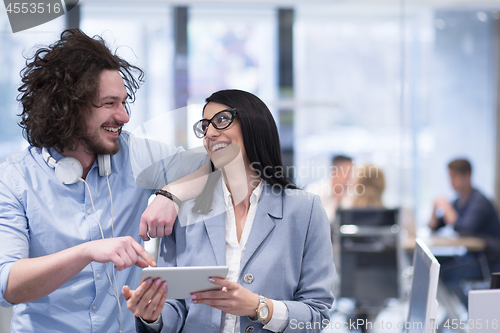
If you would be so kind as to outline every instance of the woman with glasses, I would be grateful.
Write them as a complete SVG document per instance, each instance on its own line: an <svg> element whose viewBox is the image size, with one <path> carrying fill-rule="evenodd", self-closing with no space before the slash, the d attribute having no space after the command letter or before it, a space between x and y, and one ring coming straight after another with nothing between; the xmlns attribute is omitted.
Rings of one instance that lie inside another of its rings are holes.
<svg viewBox="0 0 500 333"><path fill-rule="evenodd" d="M163 332L288 332L320 332L329 322L329 312L333 299L330 289L335 276L328 219L318 197L301 191L288 180L281 160L279 140L275 122L267 106L255 95L240 90L221 90L207 98L203 111L203 118L193 126L195 133L203 142L215 171L210 174L201 194L197 198L183 203L172 234L163 238L160 244L158 266L229 266L227 278L211 278L211 282L222 290L193 293L188 300L167 300L168 286L160 280L144 280L134 292L126 286L123 291L128 307L136 315L137 331L142 332L157 332L163 328Z"/></svg>

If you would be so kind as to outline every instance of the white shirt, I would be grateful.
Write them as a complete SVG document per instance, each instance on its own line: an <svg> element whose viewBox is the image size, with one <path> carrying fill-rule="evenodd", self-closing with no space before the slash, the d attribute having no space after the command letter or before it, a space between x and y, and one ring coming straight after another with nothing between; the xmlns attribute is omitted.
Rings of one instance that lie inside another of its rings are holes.
<svg viewBox="0 0 500 333"><path fill-rule="evenodd" d="M225 220L226 226L226 264L229 268L227 279L237 283L240 270L241 262L253 223L263 188L263 181L254 189L250 197L250 206L240 241L238 242L234 209L231 197L231 193L222 179L226 216ZM288 310L286 306L283 302L272 300L273 304L273 314L271 320L263 328L275 332L280 332L284 331L288 324L289 318ZM223 312L222 316L221 329L221 333L231 333L240 332L240 317Z"/></svg>

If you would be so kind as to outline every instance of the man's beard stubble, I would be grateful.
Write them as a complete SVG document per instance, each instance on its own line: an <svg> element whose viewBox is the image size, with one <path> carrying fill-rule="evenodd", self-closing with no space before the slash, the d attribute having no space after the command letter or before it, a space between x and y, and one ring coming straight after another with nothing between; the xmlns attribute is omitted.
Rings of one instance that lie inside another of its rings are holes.
<svg viewBox="0 0 500 333"><path fill-rule="evenodd" d="M118 137L112 149L107 147L108 146L103 145L99 137L100 136L93 135L89 136L86 136L82 139L88 153L99 155L114 155L119 152L120 147L118 143ZM121 135L121 126L118 132Z"/></svg>

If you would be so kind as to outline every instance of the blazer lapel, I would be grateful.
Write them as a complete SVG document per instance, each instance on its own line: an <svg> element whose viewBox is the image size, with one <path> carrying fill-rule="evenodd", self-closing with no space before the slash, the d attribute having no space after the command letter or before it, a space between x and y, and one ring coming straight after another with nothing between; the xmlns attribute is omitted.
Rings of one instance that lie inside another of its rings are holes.
<svg viewBox="0 0 500 333"><path fill-rule="evenodd" d="M219 266L224 266L226 259L226 253L225 230L225 214L221 214L204 221L205 227L207 231L208 236L210 243L215 255L217 264Z"/></svg>
<svg viewBox="0 0 500 333"><path fill-rule="evenodd" d="M226 243L225 239L226 235L225 220L225 209L224 200L222 194L222 183L221 181L215 186L212 205L212 211L203 217L203 222L205 226L212 249L216 258L217 265L222 266L226 265Z"/></svg>
<svg viewBox="0 0 500 333"><path fill-rule="evenodd" d="M275 219L282 219L283 215L283 211L282 194L273 194L272 187L268 184L264 182L264 186L252 227L242 260L240 268L240 272L244 270L245 266L263 242L275 227Z"/></svg>

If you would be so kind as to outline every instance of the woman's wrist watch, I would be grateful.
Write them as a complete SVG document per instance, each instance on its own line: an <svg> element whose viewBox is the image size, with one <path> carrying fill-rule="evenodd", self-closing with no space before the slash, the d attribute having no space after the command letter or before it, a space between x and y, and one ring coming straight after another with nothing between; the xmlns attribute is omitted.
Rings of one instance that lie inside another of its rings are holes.
<svg viewBox="0 0 500 333"><path fill-rule="evenodd" d="M248 316L248 317L251 321L258 322L263 324L268 318L269 314L269 308L267 304L264 296L260 295L258 295L259 301L259 305L256 311L256 316Z"/></svg>

